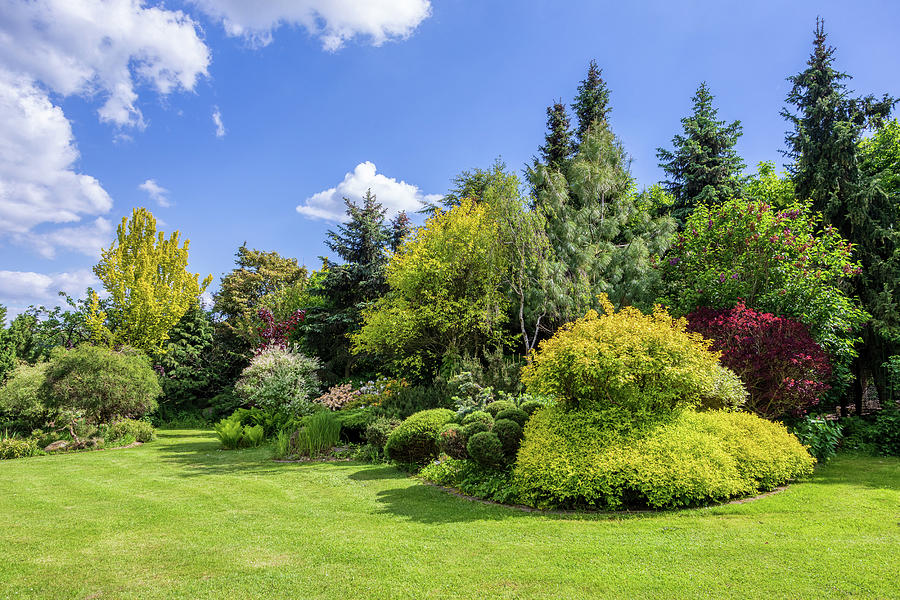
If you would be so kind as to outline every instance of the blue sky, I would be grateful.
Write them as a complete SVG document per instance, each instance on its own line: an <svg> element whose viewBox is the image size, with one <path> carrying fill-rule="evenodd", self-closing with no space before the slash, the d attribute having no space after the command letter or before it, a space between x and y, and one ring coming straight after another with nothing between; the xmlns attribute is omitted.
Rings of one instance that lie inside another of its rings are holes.
<svg viewBox="0 0 900 600"><path fill-rule="evenodd" d="M654 149L671 142L699 81L706 80L715 94L722 119L742 119L745 133L737 148L748 164L780 158L786 122L778 115L789 86L784 77L802 70L809 53L816 15L824 16L839 68L855 76L850 86L859 92L900 95L900 2L670 2L394 0L273 0L263 5L237 0L142 2L135 0L0 0L0 302L16 312L31 303L53 303L57 288L78 294L93 281L90 271L100 250L112 241L115 225L135 206L148 206L168 231L178 229L191 240L191 269L217 278L232 268L234 251L242 243L296 257L315 269L341 195L357 195L370 185L389 207L414 207L417 199L445 192L452 177L463 169L487 166L498 156L520 170L543 141L546 106L558 98L570 102L591 58L598 60L612 93L611 125L633 158L632 171L643 186L660 180Z"/></svg>

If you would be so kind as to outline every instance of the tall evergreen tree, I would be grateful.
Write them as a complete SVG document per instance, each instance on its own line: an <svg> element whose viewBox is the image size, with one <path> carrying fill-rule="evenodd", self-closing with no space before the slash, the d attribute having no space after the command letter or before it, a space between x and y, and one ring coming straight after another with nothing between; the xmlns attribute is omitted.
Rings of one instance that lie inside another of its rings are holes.
<svg viewBox="0 0 900 600"><path fill-rule="evenodd" d="M395 217L390 220L389 227L389 247L392 252L397 252L404 241L412 233L412 225L406 211L400 211Z"/></svg>
<svg viewBox="0 0 900 600"><path fill-rule="evenodd" d="M609 91L606 83L602 77L602 71L598 66L595 60L591 60L586 78L580 82L575 100L572 105L573 110L577 118L576 138L579 145L584 140L587 130L596 122L606 122L611 109L609 105Z"/></svg>
<svg viewBox="0 0 900 600"><path fill-rule="evenodd" d="M549 167L557 170L562 169L575 151L575 146L570 128L570 123L566 108L561 99L547 108L547 132L545 136L545 144L539 147L542 162Z"/></svg>
<svg viewBox="0 0 900 600"><path fill-rule="evenodd" d="M673 150L658 148L657 155L661 167L670 178L664 184L675 200L671 212L681 227L698 203L717 204L739 194L741 182L741 172L745 165L734 147L742 132L741 122L737 120L729 124L718 119L718 111L713 104L714 99L706 83L702 82L693 97L693 109L691 115L680 120L685 134L673 136Z"/></svg>
<svg viewBox="0 0 900 600"><path fill-rule="evenodd" d="M884 315L884 308L893 304L893 298L884 303L885 283L877 274L880 254L887 247L885 233L895 227L893 211L877 209L878 204L884 205L884 198L878 196L878 185L868 185L860 168L860 141L866 129L879 127L890 113L896 101L885 94L880 100L871 95L860 98L853 97L844 83L850 76L834 68L834 47L828 45L823 20L817 19L812 52L804 71L787 79L793 84L786 101L792 108L783 108L782 114L793 128L785 136L787 148L784 153L790 160L788 166L799 198L811 198L814 209L824 214L826 224L832 225L859 250L864 274L855 281L855 292L866 310ZM887 340L877 328L878 316L863 331L864 344L861 356L855 361L854 368L857 384L851 393L859 413L862 408L862 387L871 372L875 377L877 387L884 388L880 368L883 353L879 349ZM872 247L873 242L882 247Z"/></svg>

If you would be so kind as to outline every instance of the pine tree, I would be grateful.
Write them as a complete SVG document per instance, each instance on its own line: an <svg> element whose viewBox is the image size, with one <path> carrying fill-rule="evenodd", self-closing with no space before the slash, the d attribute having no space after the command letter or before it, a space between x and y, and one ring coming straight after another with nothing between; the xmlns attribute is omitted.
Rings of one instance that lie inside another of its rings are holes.
<svg viewBox="0 0 900 600"><path fill-rule="evenodd" d="M412 233L412 225L406 211L400 211L395 217L390 220L389 227L389 247L392 252L397 252L406 238Z"/></svg>
<svg viewBox="0 0 900 600"><path fill-rule="evenodd" d="M563 168L574 152L575 148L566 107L560 100L547 108L547 132L545 136L545 144L539 147L543 163L551 168L559 170Z"/></svg>
<svg viewBox="0 0 900 600"><path fill-rule="evenodd" d="M742 132L740 120L729 124L718 119L718 112L713 103L714 98L706 83L702 82L693 97L693 110L691 115L681 120L684 135L675 135L672 140L674 148L670 150L662 148L657 148L657 157L661 161L659 165L667 174L669 178L665 183L666 189L676 198L672 207L672 215L681 227L697 204L716 204L738 195L741 184L741 172L745 165L736 152L734 147Z"/></svg>
<svg viewBox="0 0 900 600"><path fill-rule="evenodd" d="M591 60L586 78L578 85L578 93L572 106L578 122L576 133L578 144L582 143L589 128L596 122L606 122L610 111L609 100L609 91L605 82L602 77L602 71L598 66L595 60Z"/></svg>

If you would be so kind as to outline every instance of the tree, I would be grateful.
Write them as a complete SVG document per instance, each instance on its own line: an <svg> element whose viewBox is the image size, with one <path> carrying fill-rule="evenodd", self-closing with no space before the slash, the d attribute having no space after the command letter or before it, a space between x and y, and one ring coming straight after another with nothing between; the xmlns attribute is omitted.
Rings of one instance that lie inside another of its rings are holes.
<svg viewBox="0 0 900 600"><path fill-rule="evenodd" d="M388 245L392 253L396 252L405 240L412 232L412 225L406 211L401 211L389 221L389 241Z"/></svg>
<svg viewBox="0 0 900 600"><path fill-rule="evenodd" d="M124 217L118 228L116 243L102 252L101 260L93 270L111 296L108 310L101 311L97 294L91 295L91 313L88 323L96 339L109 338L116 344L131 346L149 353L160 351L169 331L179 320L211 282L211 274L199 283L199 275L187 272L189 240L180 245L180 234L176 231L166 239L164 232L157 232L155 217L145 208L135 208L130 219ZM107 327L107 319L113 327Z"/></svg>
<svg viewBox="0 0 900 600"><path fill-rule="evenodd" d="M760 162L757 166L757 173L748 176L745 180L739 195L750 200L766 203L779 210L786 209L795 204L797 200L794 184L787 172L775 173L775 162Z"/></svg>
<svg viewBox="0 0 900 600"><path fill-rule="evenodd" d="M669 178L665 183L668 190L675 198L671 215L682 225L698 203L716 204L737 195L740 190L742 169L746 167L734 147L742 132L741 122L737 120L729 124L718 119L718 111L713 104L714 99L706 83L702 82L693 97L692 115L681 119L684 135L675 135L672 140L673 150L658 148L657 153L661 168L665 171Z"/></svg>
<svg viewBox="0 0 900 600"><path fill-rule="evenodd" d="M15 348L12 337L6 327L6 316L7 310L5 306L0 305L0 385L2 385L6 379L12 372L16 365L16 361Z"/></svg>
<svg viewBox="0 0 900 600"><path fill-rule="evenodd" d="M542 162L550 168L560 170L576 150L565 105L559 100L547 109L547 132L545 136L545 144L539 147Z"/></svg>
<svg viewBox="0 0 900 600"><path fill-rule="evenodd" d="M450 209L460 204L463 199L478 199L483 197L486 189L498 179L504 177L507 171L507 165L498 157L488 169L477 168L470 170L465 170L458 174L452 181L452 188L440 201L440 205L434 204L426 204L422 212L433 215L441 212L441 207Z"/></svg>
<svg viewBox="0 0 900 600"><path fill-rule="evenodd" d="M583 142L589 129L596 123L606 123L611 109L609 105L609 91L606 83L602 77L602 71L598 66L595 60L591 60L586 78L578 85L578 92L572 106L578 122L576 132L576 137L579 144Z"/></svg>

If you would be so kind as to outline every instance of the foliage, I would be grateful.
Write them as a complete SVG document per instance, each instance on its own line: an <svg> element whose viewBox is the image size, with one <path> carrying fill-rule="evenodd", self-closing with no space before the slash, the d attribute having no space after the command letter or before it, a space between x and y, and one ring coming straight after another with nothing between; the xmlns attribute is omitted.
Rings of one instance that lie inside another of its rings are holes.
<svg viewBox="0 0 900 600"><path fill-rule="evenodd" d="M262 444L265 438L264 428L260 425L255 425L253 426L245 426L243 429L243 441L246 446L251 447L257 447Z"/></svg>
<svg viewBox="0 0 900 600"><path fill-rule="evenodd" d="M437 457L439 451L438 444L438 437L443 426L453 417L454 413L447 409L430 409L413 414L392 431L385 446L385 453L390 459L402 464L416 464L421 465L432 459Z"/></svg>
<svg viewBox="0 0 900 600"><path fill-rule="evenodd" d="M576 147L570 127L570 123L565 104L560 100L547 108L547 131L545 135L545 144L539 147L542 163L553 169L561 170L574 152Z"/></svg>
<svg viewBox="0 0 900 600"><path fill-rule="evenodd" d="M749 393L749 400L745 407L763 417L772 419L787 416L800 416L819 405L829 387L828 382L831 376L831 368L826 354L812 338L804 324L785 317L777 317L769 313L761 313L748 308L741 301L735 308L721 310L704 308L692 312L688 317L689 329L713 341L712 349L722 353L721 362L740 376Z"/></svg>
<svg viewBox="0 0 900 600"><path fill-rule="evenodd" d="M495 421L504 420L511 420L523 427L530 416L522 410L515 408L509 408L501 411L495 415Z"/></svg>
<svg viewBox="0 0 900 600"><path fill-rule="evenodd" d="M520 446L523 434L523 428L524 422L522 423L508 419L498 419L494 424L492 431L497 436L501 443L505 461L508 463L513 461Z"/></svg>
<svg viewBox="0 0 900 600"><path fill-rule="evenodd" d="M444 426L439 435L439 440L438 445L441 452L454 459L465 459L469 457L466 447L467 439L462 427L456 423L449 423Z"/></svg>
<svg viewBox="0 0 900 600"><path fill-rule="evenodd" d="M530 364L523 369L522 379L530 393L551 396L567 408L620 408L631 414L633 418L659 417L678 407L698 404L703 395L714 386L713 372L718 363L717 356L708 349L708 342L698 334L686 331L686 320L673 318L657 306L651 314L645 315L630 306L616 312L606 299L601 299L605 313L602 317L592 310L584 317L561 328L554 337L541 343Z"/></svg>
<svg viewBox="0 0 900 600"><path fill-rule="evenodd" d="M872 434L871 441L875 448L878 454L885 456L900 456L900 409L895 405L883 409L877 413L872 429Z"/></svg>
<svg viewBox="0 0 900 600"><path fill-rule="evenodd" d="M486 405L484 410L492 416L492 417L497 418L499 413L508 409L515 409L516 407L515 403L509 400L497 400Z"/></svg>
<svg viewBox="0 0 900 600"><path fill-rule="evenodd" d="M221 442L223 447L227 450L232 450L238 448L244 435L244 428L238 420L234 420L226 417L214 426L215 432Z"/></svg>
<svg viewBox="0 0 900 600"><path fill-rule="evenodd" d="M274 315L270 309L264 307L257 310L257 315L262 324L257 331L260 341L256 349L256 352L271 346L276 346L286 350L289 345L288 339L291 333L305 317L305 311L299 309L290 314L286 319L280 321L276 319Z"/></svg>
<svg viewBox="0 0 900 600"><path fill-rule="evenodd" d="M365 438L368 444L382 451L383 451L391 432L399 426L401 422L398 418L378 417L369 423L366 428L365 434Z"/></svg>
<svg viewBox="0 0 900 600"><path fill-rule="evenodd" d="M797 201L794 184L787 172L776 173L775 162L765 161L757 163L757 172L749 176L744 180L743 185L738 195L747 199L772 206L775 210L789 210Z"/></svg>
<svg viewBox="0 0 900 600"><path fill-rule="evenodd" d="M530 417L538 410L542 408L548 404L545 401L533 399L524 401L520 404L519 408L524 412Z"/></svg>
<svg viewBox="0 0 900 600"><path fill-rule="evenodd" d="M748 393L741 378L734 371L719 363L715 368L713 373L714 383L712 388L703 392L701 396L700 408L704 409L725 410L740 410L746 403Z"/></svg>
<svg viewBox="0 0 900 600"><path fill-rule="evenodd" d="M587 136L589 130L598 125L604 125L611 110L609 103L609 91L606 83L602 77L602 71L598 66L596 61L592 59L589 64L588 72L585 79L581 81L577 89L577 95L571 107L577 118L577 128L575 133L580 144Z"/></svg>
<svg viewBox="0 0 900 600"><path fill-rule="evenodd" d="M5 306L0 305L0 386L4 383L16 366L16 354L15 341L6 329L6 316L7 310Z"/></svg>
<svg viewBox="0 0 900 600"><path fill-rule="evenodd" d="M841 422L829 420L822 416L808 415L791 428L792 432L818 461L826 461L834 456L841 441L842 431Z"/></svg>
<svg viewBox="0 0 900 600"><path fill-rule="evenodd" d="M35 429L42 428L57 415L58 411L48 408L41 395L41 387L44 383L46 376L47 363L39 363L33 366L24 363L17 366L6 383L0 387L0 416L5 421L0 427L5 428L10 427L22 433L28 433Z"/></svg>
<svg viewBox="0 0 900 600"><path fill-rule="evenodd" d="M424 410L438 408L448 408L452 406L448 392L445 386L437 383L433 385L405 386L399 386L388 395L382 395L376 411L383 416L404 419L417 412Z"/></svg>
<svg viewBox="0 0 900 600"><path fill-rule="evenodd" d="M748 413L682 410L674 420L637 429L623 427L616 410L567 410L560 405L536 413L526 426L515 469L516 480L524 503L541 507L566 507L589 506L603 508L642 507L662 508L700 505L771 489L788 481L811 473L815 461L798 441L781 424L769 422Z"/></svg>
<svg viewBox="0 0 900 600"><path fill-rule="evenodd" d="M693 98L693 111L691 116L681 119L684 135L673 136L673 150L658 148L657 153L661 167L669 178L666 182L667 191L675 197L671 210L672 215L682 226L697 204L715 205L738 195L741 182L741 171L746 167L734 147L743 132L740 120L728 124L717 119L718 111L713 105L713 97L706 83L702 81Z"/></svg>
<svg viewBox="0 0 900 600"><path fill-rule="evenodd" d="M698 207L690 217L684 232L676 240L661 268L667 291L664 302L674 314L685 315L700 307L729 309L742 300L751 309L793 318L806 325L815 340L827 350L833 362L836 380L833 385L840 391L849 381L849 364L856 354L854 346L859 339L857 333L868 316L844 290L851 278L859 272L859 266L851 258L851 248L833 227L821 225L818 217L812 214L809 205L796 205L788 210L776 210L766 203L735 199L714 208Z"/></svg>
<svg viewBox="0 0 900 600"><path fill-rule="evenodd" d="M473 352L483 346L495 345L503 340L502 324L507 320L506 309L508 302L499 285L508 266L503 256L495 251L497 226L485 208L468 199L462 199L460 205L433 217L391 257L387 270L388 293L363 313L363 327L351 336L355 353L367 352L384 357L396 370L420 377L435 373L443 356L449 353Z"/></svg>
<svg viewBox="0 0 900 600"><path fill-rule="evenodd" d="M39 450L35 441L31 439L22 439L11 437L0 439L0 460L7 459L13 459L33 456L37 454Z"/></svg>
<svg viewBox="0 0 900 600"><path fill-rule="evenodd" d="M93 423L107 423L118 417L139 418L155 410L161 390L156 373L152 369L146 356L129 349L115 351L97 346L83 345L70 350L58 348L53 351L46 372L46 377L40 392L47 406L51 408L83 411Z"/></svg>
<svg viewBox="0 0 900 600"><path fill-rule="evenodd" d="M297 432L295 446L296 453L302 456L314 457L321 456L327 453L339 442L341 426L334 414L329 411L321 411L304 418L302 427Z"/></svg>
<svg viewBox="0 0 900 600"><path fill-rule="evenodd" d="M333 414L340 424L343 438L352 443L358 443L365 440L365 434L368 427L371 422L376 419L373 409L368 407L361 407L338 411Z"/></svg>
<svg viewBox="0 0 900 600"><path fill-rule="evenodd" d="M199 275L187 272L189 240L180 245L180 234L176 231L166 239L164 233L156 231L156 220L147 209L134 208L130 220L124 217L118 228L116 243L102 252L101 260L94 268L94 272L110 295L109 309L101 311L98 297L95 292L91 297L91 314L88 322L95 340L109 340L118 345L126 345L148 352L160 352L169 332L212 281L211 274L200 283Z"/></svg>
<svg viewBox="0 0 900 600"><path fill-rule="evenodd" d="M487 468L497 468L503 464L505 457L504 446L497 434L492 431L482 431L471 436L468 440L466 447L467 453L469 457L481 466Z"/></svg>
<svg viewBox="0 0 900 600"><path fill-rule="evenodd" d="M309 414L314 408L312 398L318 391L319 382L316 372L320 365L319 361L292 350L273 346L264 349L253 357L249 366L245 368L235 386L235 391L248 403L259 408L301 414Z"/></svg>
<svg viewBox="0 0 900 600"><path fill-rule="evenodd" d="M358 400L360 396L359 390L354 390L352 384L349 383L341 385L333 386L324 394L313 400L331 410L339 410L349 403Z"/></svg>
<svg viewBox="0 0 900 600"><path fill-rule="evenodd" d="M48 360L52 349L59 346L70 348L90 340L92 333L87 323L90 313L90 302L86 300L77 300L60 292L61 297L65 300L66 306L40 307L31 306L12 320L6 332L7 343L12 344L16 359L33 364Z"/></svg>
<svg viewBox="0 0 900 600"><path fill-rule="evenodd" d="M155 437L155 431L152 425L148 421L129 419L122 419L110 425L107 431L108 441L113 441L122 439L126 437L132 437L134 441L144 443L152 441Z"/></svg>

